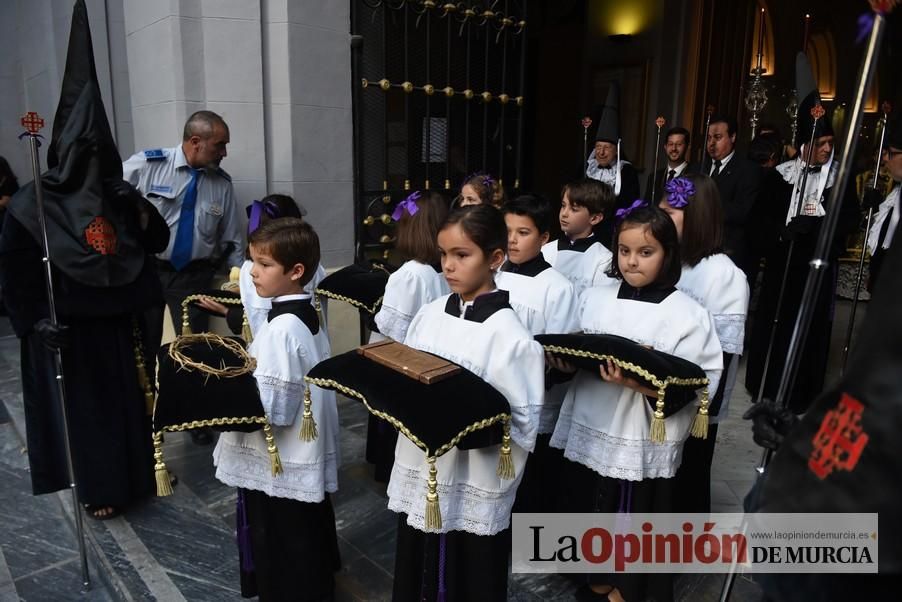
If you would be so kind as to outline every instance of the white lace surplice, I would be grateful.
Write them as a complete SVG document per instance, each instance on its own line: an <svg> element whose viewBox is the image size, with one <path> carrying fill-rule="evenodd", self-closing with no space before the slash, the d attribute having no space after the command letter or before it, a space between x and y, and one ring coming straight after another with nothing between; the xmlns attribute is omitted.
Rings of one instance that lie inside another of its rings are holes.
<svg viewBox="0 0 902 602"><path fill-rule="evenodd" d="M665 419L666 441L654 444L649 438L653 409L643 395L630 389L605 382L597 375L581 370L575 376L562 406L559 419L551 440L551 446L564 450L565 457L585 465L604 476L629 480L673 477L680 463L683 447L699 404L691 403ZM678 290L659 303L617 298L618 286L590 288L580 299L580 327L585 333L618 335L695 363L703 369L710 381L709 391L716 391L722 369L722 353L712 317L703 307Z"/></svg>
<svg viewBox="0 0 902 602"><path fill-rule="evenodd" d="M442 273L438 272L431 266L414 260L406 262L389 277L379 312L375 315L375 322L383 336L403 343L410 324L419 309L424 305L450 292L447 282Z"/></svg>
<svg viewBox="0 0 902 602"><path fill-rule="evenodd" d="M545 259L556 270L569 279L574 286L577 297L588 288L613 283L605 272L611 267L612 253L599 242L592 244L586 251L558 250L558 241L552 241L542 246L542 252Z"/></svg>
<svg viewBox="0 0 902 602"><path fill-rule="evenodd" d="M461 530L480 535L494 535L508 526L516 489L522 477L527 456L534 446L544 390L544 357L541 347L524 328L512 310L500 309L482 323L460 319L444 312L447 297L442 297L422 308L411 324L405 344L438 355L461 365L494 386L509 402L512 415L512 456L516 475L513 480L502 480L497 475L500 446L462 451L454 447L436 461L439 501L442 518L442 532ZM396 448L395 461L388 489L389 509L407 514L407 524L424 532L428 469L425 453L401 435Z"/></svg>
<svg viewBox="0 0 902 602"><path fill-rule="evenodd" d="M337 472L339 464L339 424L334 392L311 387L313 413L318 429L318 438L312 442L303 442L299 438L305 384L302 377L316 364L329 356L328 340L322 329L315 338L299 318L290 314L283 314L262 325L248 351L258 362L254 375L257 380L263 406L272 425L284 472L272 477L270 461L262 431L248 433L228 432L221 435L213 454L217 479L228 485L261 491L273 497L283 497L305 502L322 502L325 492L337 492Z"/></svg>
<svg viewBox="0 0 902 602"><path fill-rule="evenodd" d="M511 305L525 327L532 334L562 334L578 331L577 297L572 283L564 276L553 268L549 268L532 277L503 271L496 274L495 281L497 288L509 291ZM545 393L538 430L538 434L547 434L553 431L567 387L567 382L553 387Z"/></svg>

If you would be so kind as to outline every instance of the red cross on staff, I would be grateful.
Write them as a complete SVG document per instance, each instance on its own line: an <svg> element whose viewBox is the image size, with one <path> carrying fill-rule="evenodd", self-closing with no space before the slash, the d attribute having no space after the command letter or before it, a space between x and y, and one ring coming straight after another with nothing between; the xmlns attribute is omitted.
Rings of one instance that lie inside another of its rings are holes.
<svg viewBox="0 0 902 602"><path fill-rule="evenodd" d="M20 123L31 135L35 134L43 128L46 122L34 111L30 111L20 118Z"/></svg>

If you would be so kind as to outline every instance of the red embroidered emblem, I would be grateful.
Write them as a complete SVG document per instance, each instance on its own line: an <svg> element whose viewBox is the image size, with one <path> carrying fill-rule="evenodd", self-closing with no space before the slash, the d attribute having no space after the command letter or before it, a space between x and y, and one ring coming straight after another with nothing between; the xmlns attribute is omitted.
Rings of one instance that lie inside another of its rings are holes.
<svg viewBox="0 0 902 602"><path fill-rule="evenodd" d="M862 430L861 421L863 409L861 402L844 392L836 407L828 411L812 441L814 447L808 461L809 469L820 479L824 479L837 469L851 471L855 468L862 452L870 437Z"/></svg>
<svg viewBox="0 0 902 602"><path fill-rule="evenodd" d="M102 217L99 216L94 218L85 230L85 237L89 246L102 255L115 254L117 247L117 239L115 231L111 223Z"/></svg>

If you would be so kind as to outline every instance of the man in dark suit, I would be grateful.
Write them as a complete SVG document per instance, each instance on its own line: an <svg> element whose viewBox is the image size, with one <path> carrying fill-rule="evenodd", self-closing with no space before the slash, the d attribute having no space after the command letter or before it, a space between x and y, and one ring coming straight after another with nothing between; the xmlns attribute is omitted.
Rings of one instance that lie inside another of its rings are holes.
<svg viewBox="0 0 902 602"><path fill-rule="evenodd" d="M749 216L758 196L761 176L761 169L759 165L735 153L737 126L735 119L721 116L712 116L707 133L706 148L710 161L704 172L716 181L725 215L724 250L734 263L748 275L751 271L747 237L755 234L747 232Z"/></svg>
<svg viewBox="0 0 902 602"><path fill-rule="evenodd" d="M655 172L649 173L645 188L647 198L656 204L662 197L665 184L675 178L686 175L700 173L700 167L696 164L690 164L688 160L690 149L690 134L688 130L678 125L669 129L665 134L665 141L662 147L667 157L667 162L665 168L657 170L657 178L652 189L652 181Z"/></svg>

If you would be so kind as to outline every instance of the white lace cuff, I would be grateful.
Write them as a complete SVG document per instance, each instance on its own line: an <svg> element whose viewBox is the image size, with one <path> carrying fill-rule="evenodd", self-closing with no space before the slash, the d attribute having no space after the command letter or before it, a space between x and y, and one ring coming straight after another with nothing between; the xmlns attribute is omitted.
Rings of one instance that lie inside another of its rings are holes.
<svg viewBox="0 0 902 602"><path fill-rule="evenodd" d="M746 316L739 314L719 314L713 316L717 336L721 344L723 352L738 355L742 355L744 341Z"/></svg>
<svg viewBox="0 0 902 602"><path fill-rule="evenodd" d="M281 426L288 426L293 424L299 410L303 394L303 385L297 382L285 381L272 376L261 375L257 378L262 404L269 420L272 425Z"/></svg>
<svg viewBox="0 0 902 602"><path fill-rule="evenodd" d="M381 334L395 341L403 343L413 316L409 316L389 306L382 305L375 317L375 322L378 327Z"/></svg>

